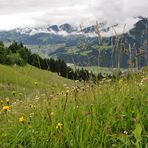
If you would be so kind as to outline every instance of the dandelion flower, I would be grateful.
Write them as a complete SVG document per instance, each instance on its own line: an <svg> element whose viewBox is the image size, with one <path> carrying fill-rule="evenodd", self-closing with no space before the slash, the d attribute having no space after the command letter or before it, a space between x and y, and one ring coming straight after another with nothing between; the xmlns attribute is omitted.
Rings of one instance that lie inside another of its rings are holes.
<svg viewBox="0 0 148 148"><path fill-rule="evenodd" d="M50 116L53 116L54 114L54 112L50 112Z"/></svg>
<svg viewBox="0 0 148 148"><path fill-rule="evenodd" d="M23 116L19 118L19 122L22 123L26 122L25 121L25 118Z"/></svg>
<svg viewBox="0 0 148 148"><path fill-rule="evenodd" d="M10 110L10 106L3 106L2 111L6 112Z"/></svg>
<svg viewBox="0 0 148 148"><path fill-rule="evenodd" d="M56 126L56 129L60 129L61 131L63 124L59 122Z"/></svg>

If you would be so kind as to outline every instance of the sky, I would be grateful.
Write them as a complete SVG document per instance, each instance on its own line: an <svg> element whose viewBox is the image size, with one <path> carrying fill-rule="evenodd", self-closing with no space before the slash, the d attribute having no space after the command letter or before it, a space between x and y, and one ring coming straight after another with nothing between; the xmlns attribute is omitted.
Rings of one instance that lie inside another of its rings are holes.
<svg viewBox="0 0 148 148"><path fill-rule="evenodd" d="M136 16L142 16L147 17L148 13L148 9L147 8L148 4L148 0L0 0L0 30L8 30L21 27L32 27L43 26L49 24L56 24L69 23L77 25L82 24L87 26L91 24L95 24L96 20L99 22L105 22L109 25L120 24L119 30L121 30L125 24L127 30L133 27L133 24L137 21Z"/></svg>

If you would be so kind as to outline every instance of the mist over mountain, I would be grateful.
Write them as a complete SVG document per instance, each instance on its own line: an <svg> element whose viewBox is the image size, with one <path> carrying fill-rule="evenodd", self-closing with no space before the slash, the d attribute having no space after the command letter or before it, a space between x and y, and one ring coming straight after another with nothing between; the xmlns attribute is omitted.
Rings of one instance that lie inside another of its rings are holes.
<svg viewBox="0 0 148 148"><path fill-rule="evenodd" d="M43 33L48 34L63 35L63 36L74 35L84 34L88 35L88 36L92 34L92 35L97 36L95 35L96 33L96 25L92 25L87 27L80 28L79 26L73 25L67 23L60 25L48 25L40 27L33 27L17 28L6 32L9 33L20 33L22 35L33 35ZM100 31L104 32L108 32L109 31L109 27L108 27L104 24L105 25L101 25L100 30Z"/></svg>

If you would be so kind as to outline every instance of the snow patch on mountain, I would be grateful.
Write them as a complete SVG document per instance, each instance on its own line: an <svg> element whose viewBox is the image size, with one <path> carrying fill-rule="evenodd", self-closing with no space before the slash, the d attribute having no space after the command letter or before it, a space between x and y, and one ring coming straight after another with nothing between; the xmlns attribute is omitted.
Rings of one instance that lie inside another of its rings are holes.
<svg viewBox="0 0 148 148"><path fill-rule="evenodd" d="M43 33L50 34L60 35L63 36L74 35L78 35L82 34L90 37L96 37L97 35L96 30L96 26L94 25L86 27L80 29L80 27L75 26L68 24L64 24L62 25L49 25L41 27L35 28L28 27L24 28L19 28L12 30L14 31L21 34L32 35ZM109 36L110 32L110 27L106 27L106 25L102 25L100 28L101 34L104 36Z"/></svg>

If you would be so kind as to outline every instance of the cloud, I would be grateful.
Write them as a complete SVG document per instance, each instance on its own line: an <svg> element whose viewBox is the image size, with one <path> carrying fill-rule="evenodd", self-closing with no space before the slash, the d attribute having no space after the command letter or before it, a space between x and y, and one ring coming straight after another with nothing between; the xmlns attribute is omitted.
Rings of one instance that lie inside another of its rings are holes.
<svg viewBox="0 0 148 148"><path fill-rule="evenodd" d="M127 30L132 27L135 22L138 21L133 18L133 17L141 15L143 16L147 16L148 12L147 5L148 7L148 1L146 0L24 0L1 0L0 9L0 29L10 29L18 27L32 26L36 26L50 24L59 24L67 22L79 25L78 24L82 23L85 25L94 24L97 19L100 22L105 21L110 25L117 24L115 23L122 24L119 26L119 30L122 30L124 24L128 24L126 26Z"/></svg>

